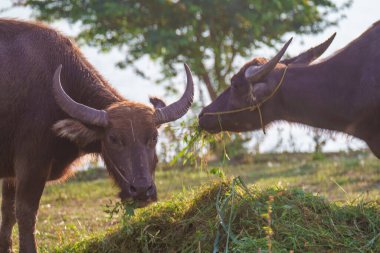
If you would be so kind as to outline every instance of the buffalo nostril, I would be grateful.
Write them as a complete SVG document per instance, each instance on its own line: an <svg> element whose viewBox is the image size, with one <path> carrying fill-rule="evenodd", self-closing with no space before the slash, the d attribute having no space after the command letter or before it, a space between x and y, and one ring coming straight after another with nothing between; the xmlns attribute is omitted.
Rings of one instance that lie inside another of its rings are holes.
<svg viewBox="0 0 380 253"><path fill-rule="evenodd" d="M130 187L130 192L132 195L136 195L137 191L137 190L132 184Z"/></svg>
<svg viewBox="0 0 380 253"><path fill-rule="evenodd" d="M149 197L150 197L154 195L155 191L155 189L153 185L152 185L147 189L146 196Z"/></svg>
<svg viewBox="0 0 380 253"><path fill-rule="evenodd" d="M150 187L144 186L130 185L129 190L130 193L132 197L144 198L149 197L147 198L154 196L154 195L156 191L154 184L153 184L149 186Z"/></svg>

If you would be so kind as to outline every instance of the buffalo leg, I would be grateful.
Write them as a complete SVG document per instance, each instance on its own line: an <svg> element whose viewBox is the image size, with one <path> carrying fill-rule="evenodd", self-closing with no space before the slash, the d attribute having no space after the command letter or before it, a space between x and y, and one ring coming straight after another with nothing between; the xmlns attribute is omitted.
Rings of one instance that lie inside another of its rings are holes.
<svg viewBox="0 0 380 253"><path fill-rule="evenodd" d="M13 226L14 226L16 222L15 211L15 185L13 179L4 179L2 183L2 203L1 208L2 218L0 232L0 252L4 253L8 253L12 252L12 242L11 238Z"/></svg>
<svg viewBox="0 0 380 253"><path fill-rule="evenodd" d="M16 159L16 163L15 167L16 173L16 216L19 232L19 239L20 253L36 253L37 251L35 236L35 227L37 215L40 199L44 189L49 171L49 165L45 164L47 159L40 158L39 154L33 154L33 159L25 158Z"/></svg>
<svg viewBox="0 0 380 253"><path fill-rule="evenodd" d="M33 253L37 252L36 248L35 235L35 227L38 209L41 196L45 185L46 179L44 178L33 179L33 181L26 177L24 181L23 179L17 181L16 190L16 215L19 231L20 253Z"/></svg>

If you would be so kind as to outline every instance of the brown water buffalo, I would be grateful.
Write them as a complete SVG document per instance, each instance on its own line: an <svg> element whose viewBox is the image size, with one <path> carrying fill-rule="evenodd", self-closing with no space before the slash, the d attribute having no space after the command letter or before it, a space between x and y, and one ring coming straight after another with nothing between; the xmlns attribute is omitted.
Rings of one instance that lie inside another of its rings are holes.
<svg viewBox="0 0 380 253"><path fill-rule="evenodd" d="M225 113L230 111L257 105L261 107L262 124L266 125L274 121L284 120L290 122L296 122L319 128L343 132L361 139L365 141L376 156L380 159L380 22L377 22L359 37L332 56L319 63L309 65L331 42L333 37L318 47L311 49L297 57L282 61L280 60L289 44L290 40L273 59L256 58L243 66L238 73L232 77L230 86L214 101L204 109L199 116L199 126L209 132L230 131L239 132L257 130L261 128L260 115L258 110L247 109L232 113Z"/></svg>
<svg viewBox="0 0 380 253"><path fill-rule="evenodd" d="M69 173L70 164L80 156L91 153L100 154L103 158L109 172L121 190L120 195L121 199L132 199L141 206L156 200L157 196L154 181L154 173L157 161L155 149L157 141L157 126L181 118L188 110L193 100L193 83L190 69L185 65L187 80L186 91L178 101L167 106L157 98L151 98L154 108L143 104L126 100L113 89L85 58L71 41L56 31L43 25L12 20L0 19L0 177L4 178L2 192L2 219L0 233L0 253L11 252L11 235L13 227L17 220L19 230L20 252L36 252L36 245L34 236L36 217L41 195L47 181L65 178Z"/></svg>

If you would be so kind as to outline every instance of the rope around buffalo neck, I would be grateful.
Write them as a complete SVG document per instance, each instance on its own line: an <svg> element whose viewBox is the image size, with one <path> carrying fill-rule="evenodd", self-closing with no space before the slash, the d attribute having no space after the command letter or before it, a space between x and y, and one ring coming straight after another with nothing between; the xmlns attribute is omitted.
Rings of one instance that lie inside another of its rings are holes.
<svg viewBox="0 0 380 253"><path fill-rule="evenodd" d="M283 73L281 78L278 84L271 94L267 97L260 103L246 107L241 108L233 110L217 112L208 112L203 114L206 115L216 115L218 116L219 124L222 131L220 116L221 115L236 113L248 110L253 111L258 110L260 121L261 126L264 133L265 134L266 134L265 127L263 121L263 119L260 107L263 104L275 95L277 91L278 91L284 80L286 72L287 72L288 66L286 66Z"/></svg>

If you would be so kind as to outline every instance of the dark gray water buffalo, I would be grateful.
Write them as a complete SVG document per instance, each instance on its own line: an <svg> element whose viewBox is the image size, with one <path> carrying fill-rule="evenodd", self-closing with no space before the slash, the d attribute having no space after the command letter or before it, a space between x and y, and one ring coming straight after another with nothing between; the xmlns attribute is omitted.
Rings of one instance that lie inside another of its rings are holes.
<svg viewBox="0 0 380 253"><path fill-rule="evenodd" d="M258 110L243 109L252 106L259 105L262 117L262 124L266 125L274 121L282 120L300 123L319 128L343 132L361 139L365 141L376 156L380 159L380 22L377 22L359 37L332 56L321 62L309 65L331 43L332 37L323 44L291 59L280 61L290 41L283 48L273 59L256 58L245 65L231 78L231 86L227 89L214 101L204 109L199 116L199 126L209 132L230 131L240 132L261 129L260 114Z"/></svg>
<svg viewBox="0 0 380 253"><path fill-rule="evenodd" d="M186 65L187 81L186 91L178 101L168 106L158 99L150 99L155 108L139 103L128 101L111 88L104 79L83 56L78 49L71 41L54 30L43 25L10 20L0 19L0 177L4 178L2 192L2 218L0 234L0 253L11 252L11 231L17 220L19 230L20 252L36 252L36 245L34 236L36 217L41 195L47 181L65 178L69 173L69 166L76 159L84 154L93 153L99 154L103 157L109 172L121 190L120 195L121 199L133 199L142 206L156 200L157 196L154 181L154 172L157 161L155 149L157 138L157 129L160 125L180 118L187 112L193 100L193 83L190 71Z"/></svg>

